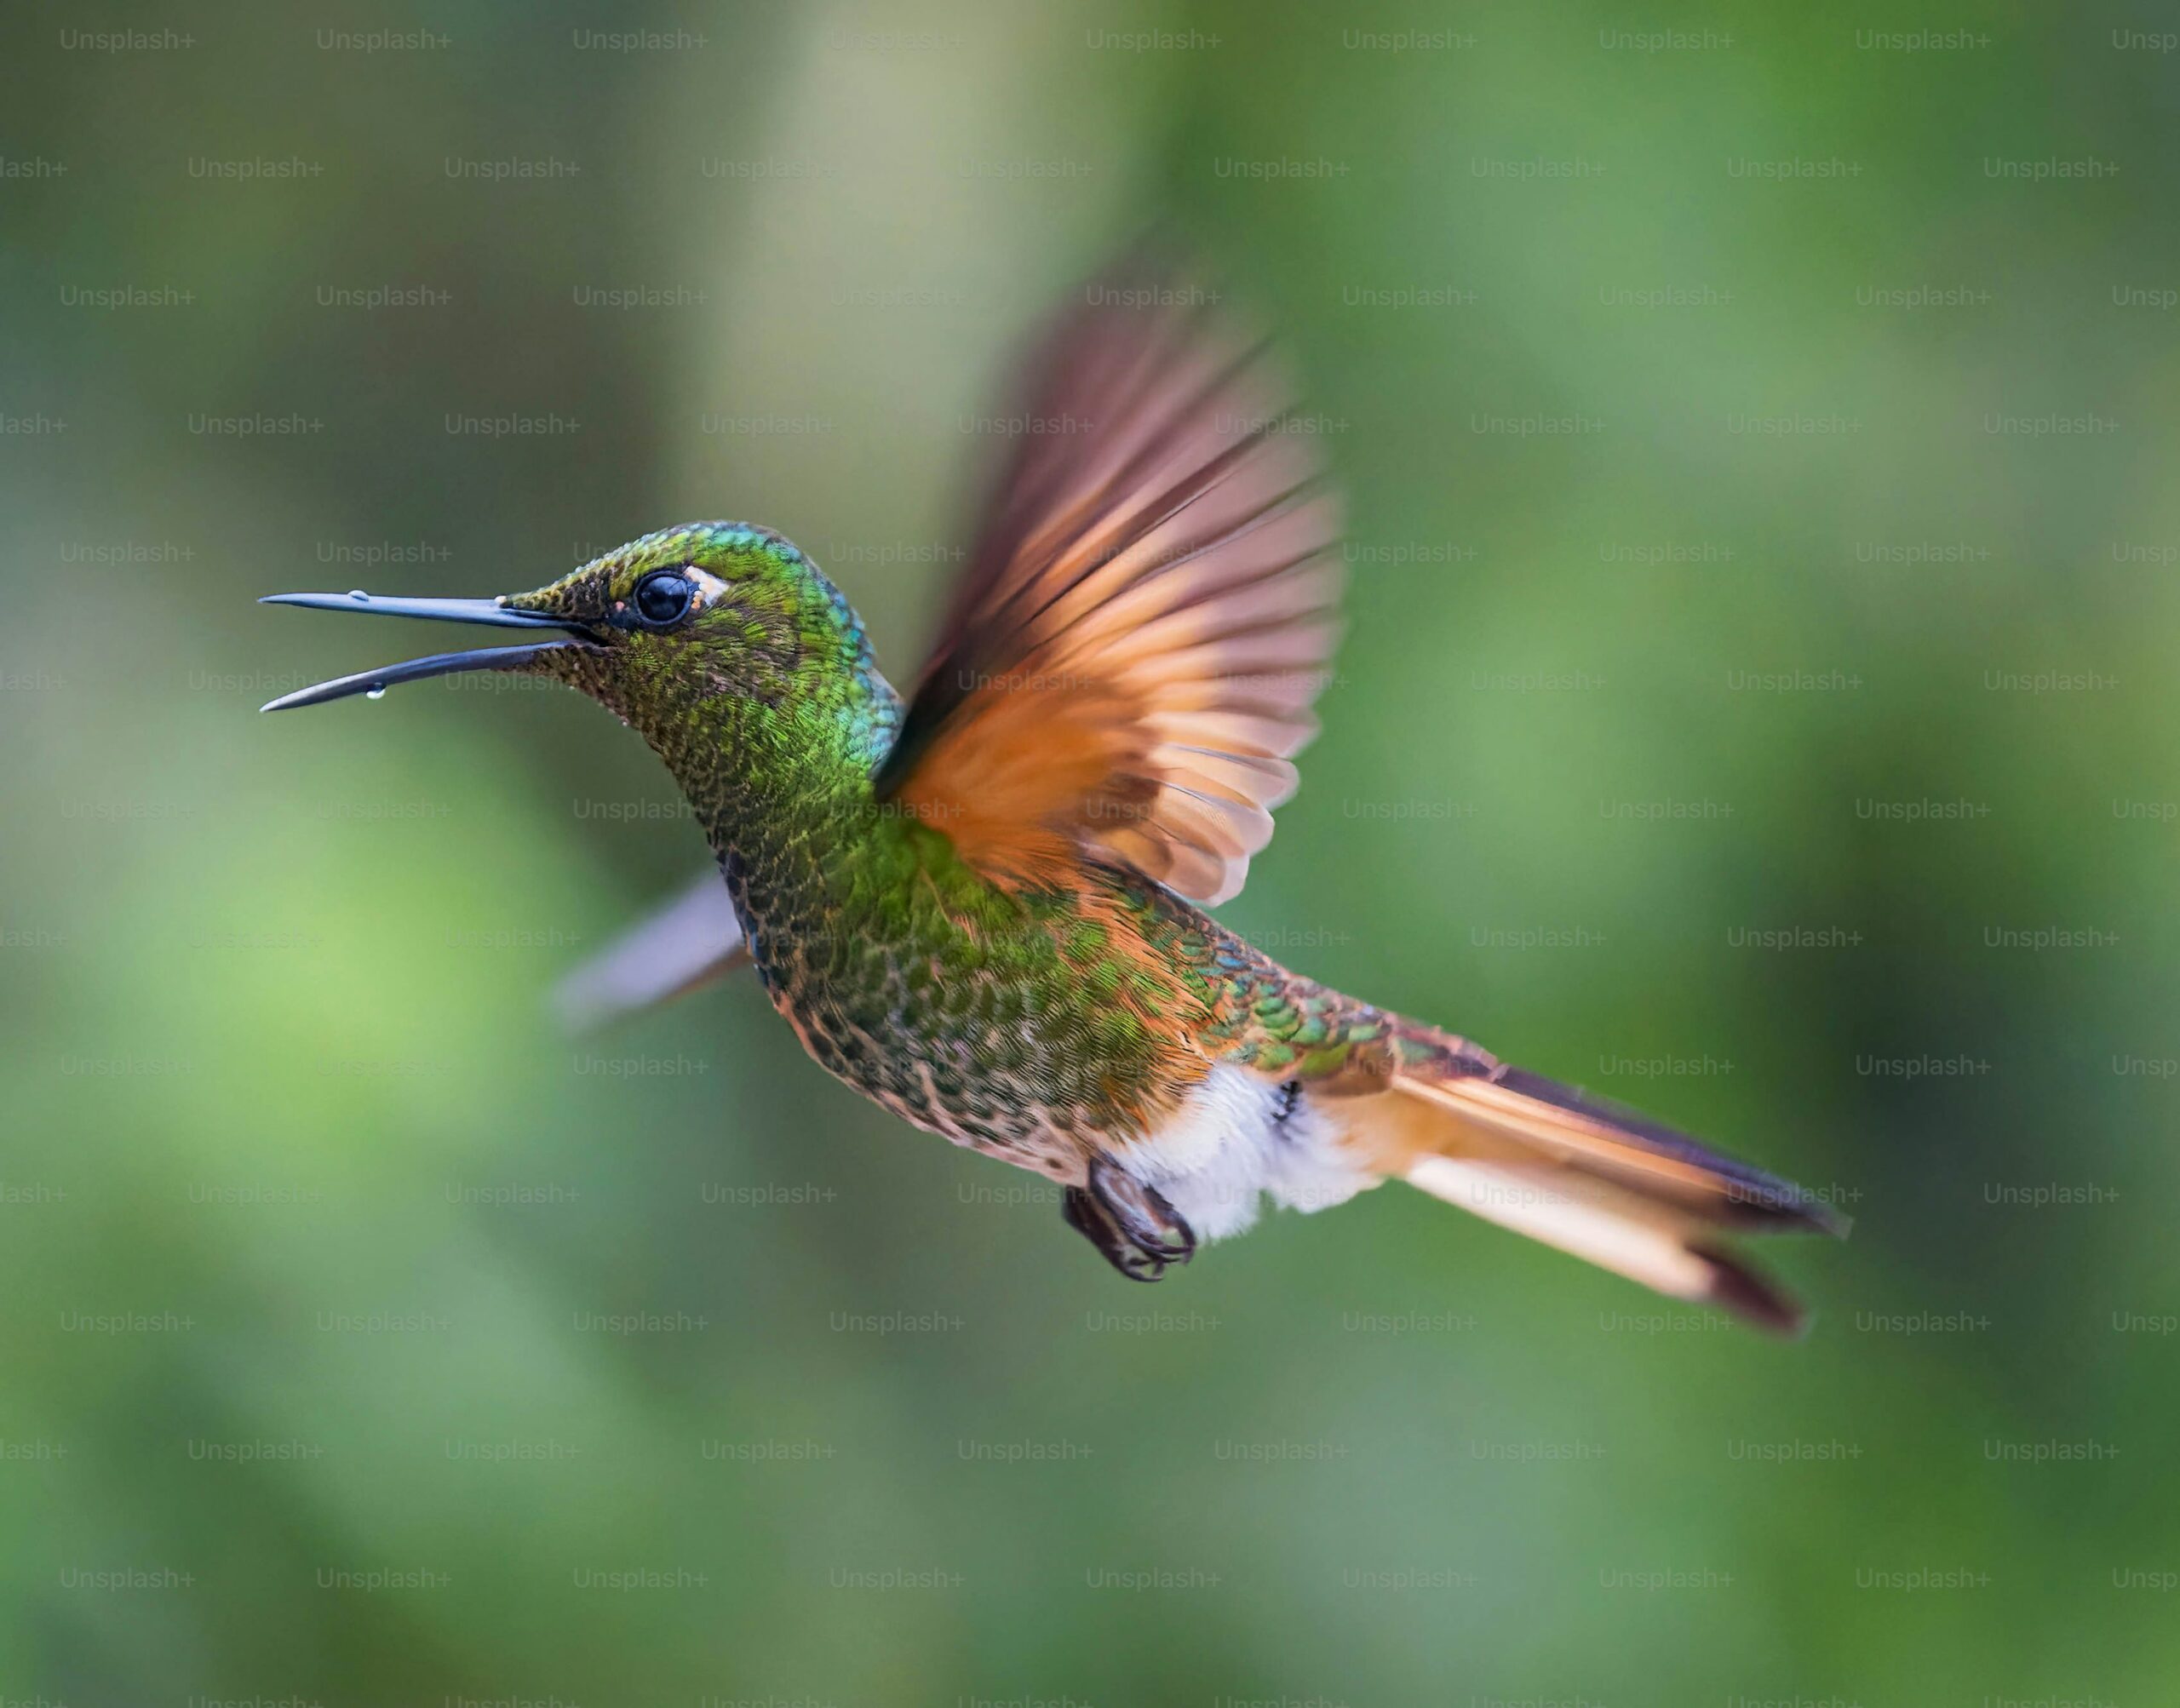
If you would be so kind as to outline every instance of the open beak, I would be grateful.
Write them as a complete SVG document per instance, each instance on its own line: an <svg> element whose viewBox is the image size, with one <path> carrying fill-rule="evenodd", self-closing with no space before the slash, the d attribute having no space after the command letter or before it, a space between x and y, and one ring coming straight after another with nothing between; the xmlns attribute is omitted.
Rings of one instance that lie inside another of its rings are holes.
<svg viewBox="0 0 2180 1708"><path fill-rule="evenodd" d="M570 649L599 650L588 638L562 639L434 655L327 681L277 698L260 708L267 712L311 705L359 694L376 695L393 684L469 671L515 669L547 653ZM359 591L345 593L296 593L267 596L260 603L452 622L582 637L589 632L576 622L514 608L493 599L377 597Z"/></svg>

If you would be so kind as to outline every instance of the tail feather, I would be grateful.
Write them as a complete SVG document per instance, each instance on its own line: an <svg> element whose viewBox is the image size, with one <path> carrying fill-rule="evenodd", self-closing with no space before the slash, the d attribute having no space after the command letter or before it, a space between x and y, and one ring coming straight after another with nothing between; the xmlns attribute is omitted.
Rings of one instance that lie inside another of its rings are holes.
<svg viewBox="0 0 2180 1708"><path fill-rule="evenodd" d="M1615 1203L1614 1195L1567 1183L1542 1184L1533 1172L1437 1155L1419 1159L1406 1175L1410 1184L1472 1213L1636 1281L1666 1296L1713 1304L1775 1333L1798 1333L1804 1317L1798 1304L1762 1273L1730 1252L1649 1219L1639 1200Z"/></svg>
<svg viewBox="0 0 2180 1708"><path fill-rule="evenodd" d="M1844 1232L1844 1219L1806 1190L1606 1100L1520 1069L1494 1063L1486 1073L1446 1079L1396 1077L1396 1091L1438 1104L1463 1123L1573 1170L1621 1183L1648 1197L1671 1202L1712 1224L1753 1231Z"/></svg>
<svg viewBox="0 0 2180 1708"><path fill-rule="evenodd" d="M1806 1231L1844 1235L1847 1224L1813 1195L1628 1110L1497 1060L1463 1041L1432 1033L1405 1057L1387 1094L1354 1111L1381 1169L1463 1209L1632 1279L1670 1297L1711 1304L1774 1332L1798 1332L1804 1316L1794 1299L1720 1241L1722 1234Z"/></svg>

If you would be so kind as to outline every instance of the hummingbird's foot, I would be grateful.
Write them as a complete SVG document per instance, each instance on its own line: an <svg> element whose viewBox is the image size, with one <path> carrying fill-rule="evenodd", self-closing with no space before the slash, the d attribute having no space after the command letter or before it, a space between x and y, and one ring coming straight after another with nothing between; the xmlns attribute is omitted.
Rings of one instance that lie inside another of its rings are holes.
<svg viewBox="0 0 2180 1708"><path fill-rule="evenodd" d="M1127 1241L1142 1252L1163 1263L1187 1263L1198 1244L1193 1230L1165 1196L1155 1188L1139 1180L1103 1155L1093 1159L1087 1172L1088 1189L1118 1224Z"/></svg>
<svg viewBox="0 0 2180 1708"><path fill-rule="evenodd" d="M1064 1191L1062 1211L1068 1224L1084 1235L1122 1276L1135 1281L1153 1282L1162 1278L1166 1264L1163 1260L1150 1257L1129 1242L1115 1219L1093 1193L1082 1187L1070 1186Z"/></svg>
<svg viewBox="0 0 2180 1708"><path fill-rule="evenodd" d="M1190 1261L1198 1242L1192 1229L1157 1189L1139 1180L1107 1157L1100 1155L1091 1161L1087 1174L1087 1193L1104 1220L1115 1227L1121 1240L1143 1259L1159 1266Z"/></svg>
<svg viewBox="0 0 2180 1708"><path fill-rule="evenodd" d="M1069 1187L1064 1198L1064 1213L1069 1224L1085 1235L1113 1266L1128 1279L1147 1282L1159 1280L1168 1264L1189 1261L1197 1241L1190 1227L1157 1189L1137 1180L1101 1155L1090 1163L1086 1187Z"/></svg>

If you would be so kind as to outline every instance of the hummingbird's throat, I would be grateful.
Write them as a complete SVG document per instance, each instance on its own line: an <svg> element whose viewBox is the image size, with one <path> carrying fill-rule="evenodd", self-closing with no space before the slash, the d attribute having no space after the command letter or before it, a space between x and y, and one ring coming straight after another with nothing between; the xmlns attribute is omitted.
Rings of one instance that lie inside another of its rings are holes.
<svg viewBox="0 0 2180 1708"><path fill-rule="evenodd" d="M870 779L875 768L857 728L821 708L793 698L777 704L731 695L705 703L678 718L649 721L622 712L640 731L672 773L727 877L746 920L790 920L812 909L845 906L858 853L880 819Z"/></svg>

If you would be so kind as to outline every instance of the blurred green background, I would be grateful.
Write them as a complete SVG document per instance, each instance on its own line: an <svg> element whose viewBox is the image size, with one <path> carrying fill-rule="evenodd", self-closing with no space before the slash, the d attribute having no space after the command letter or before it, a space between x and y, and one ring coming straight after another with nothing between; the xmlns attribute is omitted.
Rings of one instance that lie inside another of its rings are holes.
<svg viewBox="0 0 2180 1708"><path fill-rule="evenodd" d="M2177 56L2140 10L1602 8L1017 5L420 7L318 20L269 3L172 9L18 7L0 52L0 701L6 888L0 895L0 1699L54 1703L1116 1705L2154 1704L2179 1698L2174 1128L2180 253ZM1152 1290L1124 1287L1061 1222L1048 1187L909 1131L821 1076L748 980L574 1046L543 1017L550 981L703 863L700 837L638 741L577 697L473 676L270 720L259 702L439 639L255 607L293 587L476 594L532 586L638 532L702 516L776 525L834 572L909 679L997 443L975 429L1023 330L1151 220L1186 234L1287 336L1351 497L1352 623L1302 787L1228 920L1304 970L1724 1140L1839 1199L1855 1238L1780 1257L1819 1314L1805 1343L1768 1343L1392 1189L1318 1218L1280 1218Z"/></svg>

